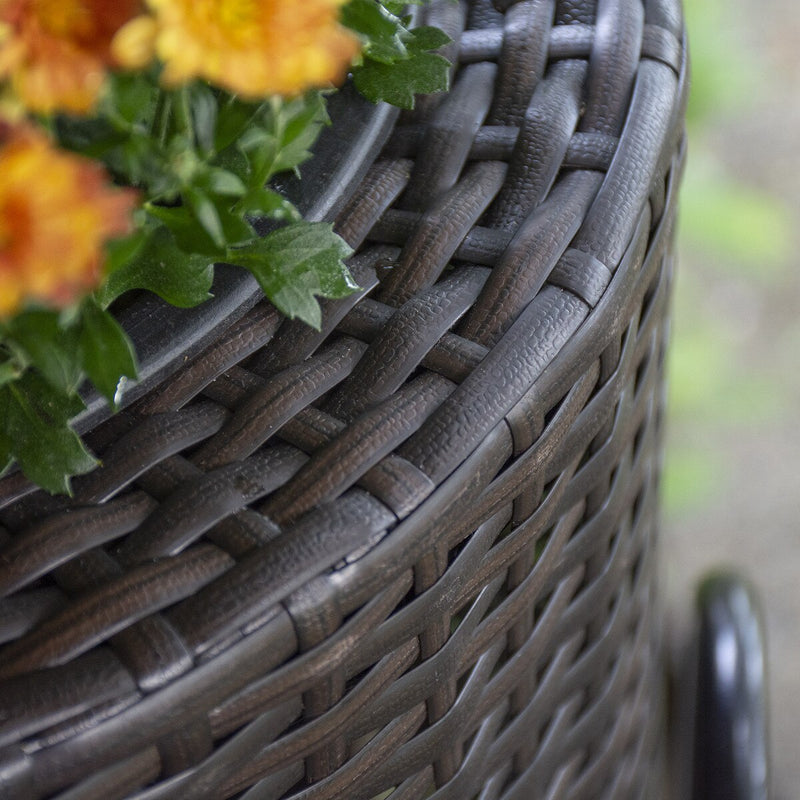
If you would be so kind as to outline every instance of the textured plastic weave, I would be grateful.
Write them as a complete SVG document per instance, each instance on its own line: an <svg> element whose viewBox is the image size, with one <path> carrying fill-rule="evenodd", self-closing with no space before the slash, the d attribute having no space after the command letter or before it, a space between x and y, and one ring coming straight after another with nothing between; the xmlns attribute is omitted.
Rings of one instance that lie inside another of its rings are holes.
<svg viewBox="0 0 800 800"><path fill-rule="evenodd" d="M357 253L350 262L363 293L325 305L321 333L283 319L264 301L249 309L171 377L88 435L104 466L79 480L73 500L32 492L11 475L0 488L0 797L30 800L217 798L528 800L539 798L635 798L654 795L660 783L661 702L660 639L653 594L663 367L676 184L680 173L686 80L681 14L675 0L534 0L458 3L443 1L428 11L429 21L448 31L454 83L448 94L420 99L417 112L401 116L380 155L335 222Z"/></svg>

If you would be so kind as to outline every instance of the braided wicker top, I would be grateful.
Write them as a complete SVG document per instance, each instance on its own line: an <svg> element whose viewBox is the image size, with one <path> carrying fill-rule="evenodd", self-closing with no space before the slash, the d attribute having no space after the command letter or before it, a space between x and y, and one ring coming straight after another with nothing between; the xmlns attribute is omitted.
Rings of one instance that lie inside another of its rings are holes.
<svg viewBox="0 0 800 800"><path fill-rule="evenodd" d="M681 14L675 0L537 0L455 3L444 1L428 10L428 21L447 31L454 76L449 94L420 98L417 111L400 117L384 148L335 220L338 231L356 250L350 266L363 292L325 305L321 332L284 320L266 301L225 318L206 349L124 411L87 434L103 466L75 481L75 498L49 497L11 476L0 482L0 790L2 798L291 798L494 799L640 797L659 783L659 633L653 607L653 555L671 230L681 158L686 84Z"/></svg>

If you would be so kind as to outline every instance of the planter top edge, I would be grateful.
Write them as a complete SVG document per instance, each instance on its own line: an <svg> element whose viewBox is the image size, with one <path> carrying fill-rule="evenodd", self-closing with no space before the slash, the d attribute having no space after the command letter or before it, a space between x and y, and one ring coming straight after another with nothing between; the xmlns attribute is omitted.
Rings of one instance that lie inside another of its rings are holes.
<svg viewBox="0 0 800 800"><path fill-rule="evenodd" d="M234 323L264 296L257 283L247 270L225 264L216 264L211 300L192 308L175 308L151 293L144 293L120 311L118 319L132 340L140 359L138 379L126 385L121 406L128 406L175 372L185 361L198 353L212 341L216 333ZM397 109L385 104L374 105L360 96L351 85L347 85L329 100L328 109L332 124L323 129L313 149L314 156L303 166L302 181L293 176L279 182L277 186L298 208L306 219L312 221L331 221L353 193L385 142L399 113ZM111 416L111 409L103 397L91 386L82 395L86 407L72 422L74 429L83 435Z"/></svg>

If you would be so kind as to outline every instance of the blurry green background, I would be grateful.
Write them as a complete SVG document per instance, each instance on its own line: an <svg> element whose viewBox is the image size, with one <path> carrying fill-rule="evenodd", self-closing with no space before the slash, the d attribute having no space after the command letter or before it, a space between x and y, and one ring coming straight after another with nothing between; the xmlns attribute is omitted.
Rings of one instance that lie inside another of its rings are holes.
<svg viewBox="0 0 800 800"><path fill-rule="evenodd" d="M678 638L686 631L697 577L711 566L734 566L755 584L763 603L767 622L774 800L796 800L800 795L800 437L798 426L800 407L800 267L797 255L800 242L800 5L791 0L685 0L693 73L689 115L689 158L682 191L678 235L679 248L669 377L668 441L664 475L664 532L662 545L667 604Z"/></svg>

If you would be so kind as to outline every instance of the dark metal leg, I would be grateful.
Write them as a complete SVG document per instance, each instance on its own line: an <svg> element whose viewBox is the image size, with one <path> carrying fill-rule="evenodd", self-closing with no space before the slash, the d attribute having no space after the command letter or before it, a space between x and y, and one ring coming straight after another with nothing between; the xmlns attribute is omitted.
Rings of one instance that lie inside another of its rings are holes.
<svg viewBox="0 0 800 800"><path fill-rule="evenodd" d="M716 573L705 579L698 590L699 633L693 779L693 800L766 800L768 793L767 709L766 704L763 624L754 591L739 577L729 573Z"/></svg>

